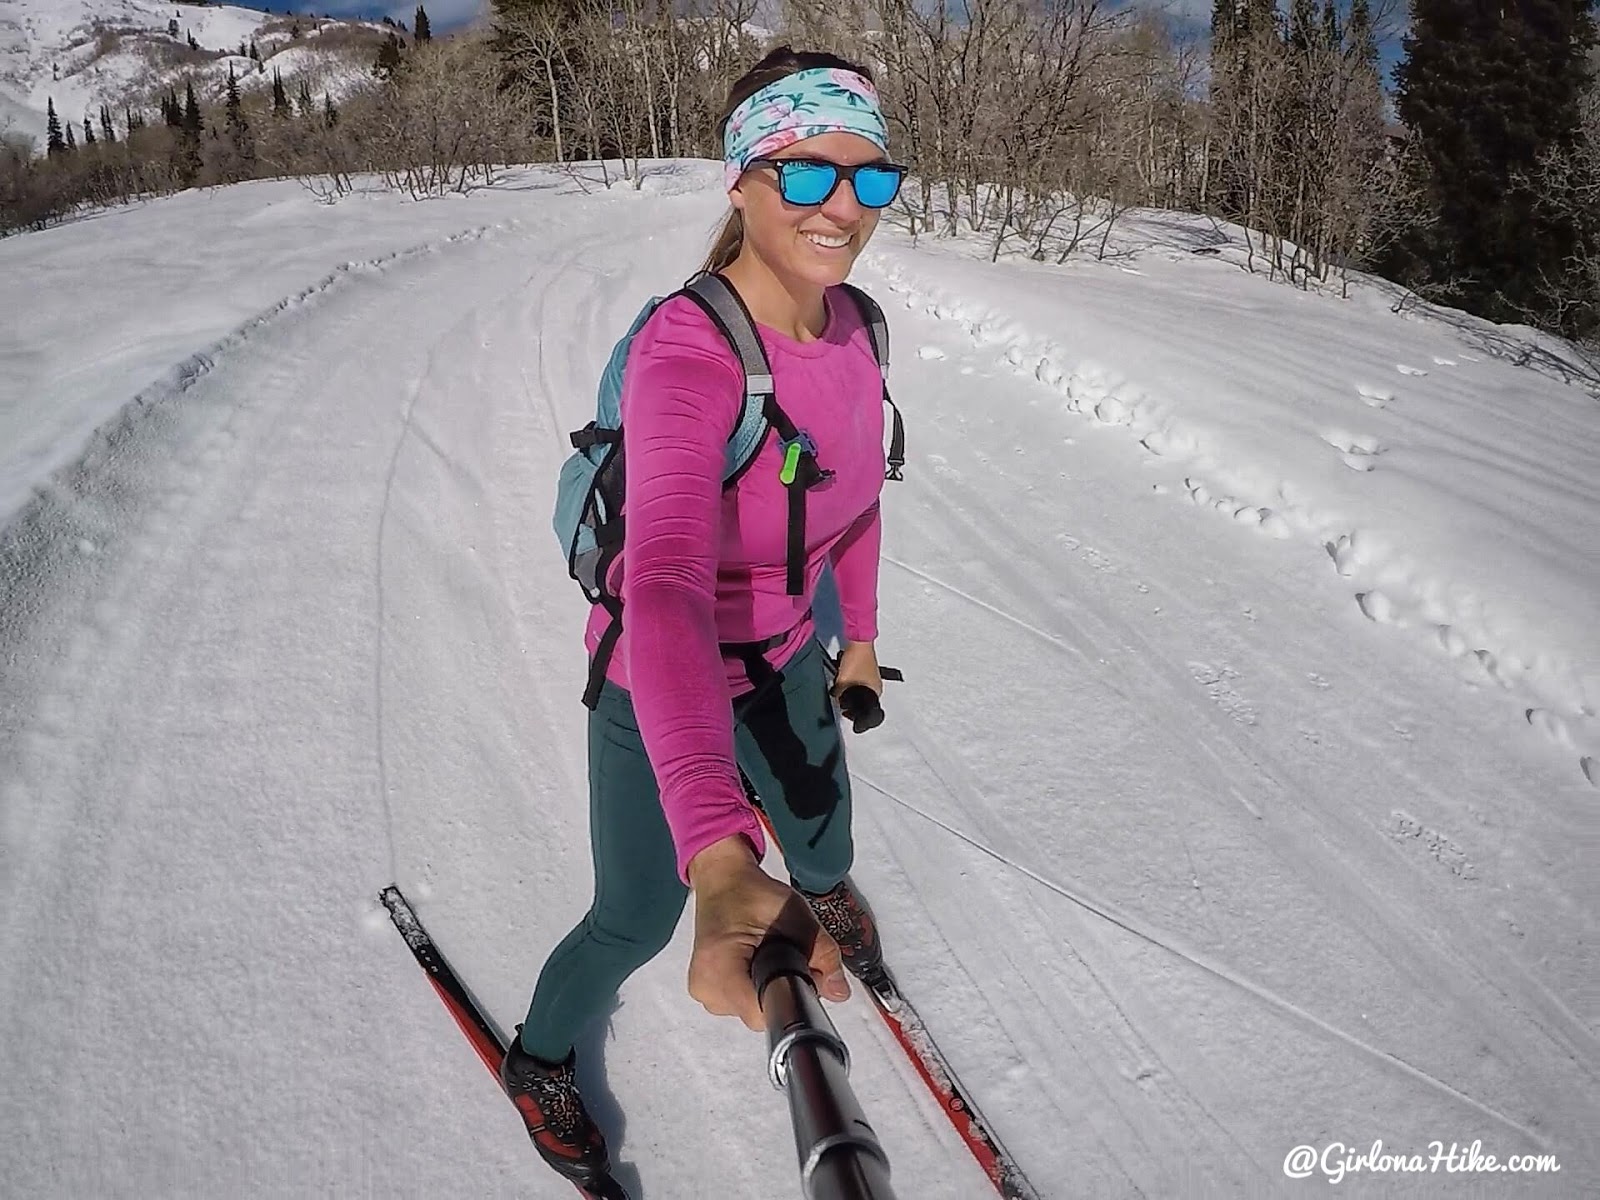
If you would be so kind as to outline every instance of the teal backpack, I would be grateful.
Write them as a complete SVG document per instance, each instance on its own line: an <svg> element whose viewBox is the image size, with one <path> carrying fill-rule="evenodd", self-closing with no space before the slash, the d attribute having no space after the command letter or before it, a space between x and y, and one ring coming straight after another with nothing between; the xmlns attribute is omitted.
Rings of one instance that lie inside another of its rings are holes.
<svg viewBox="0 0 1600 1200"><path fill-rule="evenodd" d="M805 492L832 476L816 462L816 447L808 435L797 430L776 401L770 367L750 313L735 290L719 275L701 272L670 296L650 299L614 347L599 382L595 419L569 436L575 451L562 466L552 524L572 576L591 604L601 604L612 617L593 658L584 704L591 709L596 707L609 660L622 629L621 564L625 530L623 507L625 484L620 406L624 370L632 341L661 303L681 294L696 303L723 335L738 356L746 383L742 414L728 441L723 477L724 490L734 486L754 461L770 429L777 431L783 456L780 477L789 494L786 592L797 596L804 592ZM893 413L886 479L899 480L904 462L904 425L886 386L889 365L887 325L880 307L861 289L845 283L843 287L859 308L884 380L883 397ZM752 663L788 635L784 634L759 643L724 644L723 650Z"/></svg>

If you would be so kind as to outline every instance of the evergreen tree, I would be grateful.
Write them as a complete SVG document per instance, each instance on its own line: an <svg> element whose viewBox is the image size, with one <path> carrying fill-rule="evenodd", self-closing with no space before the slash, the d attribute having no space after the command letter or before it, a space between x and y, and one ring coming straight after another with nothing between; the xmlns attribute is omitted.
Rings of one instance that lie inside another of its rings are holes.
<svg viewBox="0 0 1600 1200"><path fill-rule="evenodd" d="M183 130L197 138L202 130L202 118L191 80L186 84L186 97L183 108L181 122Z"/></svg>
<svg viewBox="0 0 1600 1200"><path fill-rule="evenodd" d="M1313 0L1292 0L1291 7L1288 43L1293 50L1302 56L1308 53L1316 43L1319 35L1316 11Z"/></svg>
<svg viewBox="0 0 1600 1200"><path fill-rule="evenodd" d="M389 33L379 48L373 68L373 72L378 78L386 81L392 78L399 68L402 60L401 52L404 47L395 33Z"/></svg>
<svg viewBox="0 0 1600 1200"><path fill-rule="evenodd" d="M75 152L77 148L73 125L69 122L65 127L65 148L68 153Z"/></svg>
<svg viewBox="0 0 1600 1200"><path fill-rule="evenodd" d="M1433 229L1412 235L1393 265L1407 282L1430 279L1452 283L1461 304L1495 321L1526 320L1544 304L1543 285L1564 276L1586 233L1570 216L1541 203L1535 173L1545 151L1571 148L1581 136L1579 98L1587 76L1586 53L1595 40L1589 0L1513 0L1502 7L1469 0L1414 0L1412 29L1404 41L1405 56L1397 71L1397 112L1418 137L1426 168Z"/></svg>
<svg viewBox="0 0 1600 1200"><path fill-rule="evenodd" d="M1209 88L1212 110L1220 116L1229 112L1231 101L1239 82L1239 64L1241 52L1242 14L1240 0L1214 0L1211 24L1211 67ZM1232 210L1237 206L1236 165L1226 153L1211 158L1208 165L1206 188L1209 195L1220 200L1225 209Z"/></svg>
<svg viewBox="0 0 1600 1200"><path fill-rule="evenodd" d="M424 6L419 4L415 12L414 23L414 38L419 43L431 41L431 26Z"/></svg>
<svg viewBox="0 0 1600 1200"><path fill-rule="evenodd" d="M331 96L325 92L324 101L324 123L326 128L331 129L337 126L339 117L338 111L331 100Z"/></svg>
<svg viewBox="0 0 1600 1200"><path fill-rule="evenodd" d="M100 118L103 140L108 144L115 144L117 140L110 111L108 106L102 104Z"/></svg>
<svg viewBox="0 0 1600 1200"><path fill-rule="evenodd" d="M297 95L297 103L298 115L303 118L307 117L312 113L314 106L307 79L303 76Z"/></svg>
<svg viewBox="0 0 1600 1200"><path fill-rule="evenodd" d="M261 60L258 48L257 43L252 39L249 45L249 50L248 57L252 60L259 64Z"/></svg>
<svg viewBox="0 0 1600 1200"><path fill-rule="evenodd" d="M290 116L290 104L281 79L281 74L276 67L274 71L273 96L273 111L275 116L281 118Z"/></svg>
<svg viewBox="0 0 1600 1200"><path fill-rule="evenodd" d="M250 177L254 174L255 152L253 136L243 112L241 99L236 79L230 65L226 107L226 123L240 177Z"/></svg>
<svg viewBox="0 0 1600 1200"><path fill-rule="evenodd" d="M571 137L572 113L581 108L585 80L592 80L603 71L598 60L602 53L588 29L581 0L489 0L494 22L490 45L505 66L509 76L526 70L531 63L545 63L550 77L539 80L542 103L531 121L531 130L539 137L552 139L561 148L563 139ZM1218 11L1241 12L1246 0L1212 0ZM1231 36L1243 32L1238 20L1231 17L1223 23ZM542 37L530 31L546 27L555 44L542 44ZM549 88L554 90L555 107L563 114L559 127L554 119ZM1213 89L1218 59L1213 55ZM969 6L963 4L959 10L966 14Z"/></svg>
<svg viewBox="0 0 1600 1200"><path fill-rule="evenodd" d="M1244 0L1240 33L1247 35L1265 34L1277 30L1280 24L1277 8L1275 0Z"/></svg>
<svg viewBox="0 0 1600 1200"><path fill-rule="evenodd" d="M96 140L92 124L88 116L86 115L83 122L84 132L84 142L85 146L91 145L95 144Z"/></svg>
<svg viewBox="0 0 1600 1200"><path fill-rule="evenodd" d="M177 18L171 18L168 23L167 30L170 37L178 38L180 30Z"/></svg>
<svg viewBox="0 0 1600 1200"><path fill-rule="evenodd" d="M1352 0L1348 30L1348 54L1359 63L1367 67L1376 75L1379 69L1379 50L1369 8L1368 0Z"/></svg>
<svg viewBox="0 0 1600 1200"><path fill-rule="evenodd" d="M47 103L47 157L57 157L67 152L68 145L63 134L62 126L53 104L53 98L48 98Z"/></svg>
<svg viewBox="0 0 1600 1200"><path fill-rule="evenodd" d="M187 44L191 50L199 50L199 44L190 31L187 36Z"/></svg>
<svg viewBox="0 0 1600 1200"><path fill-rule="evenodd" d="M1239 8L1236 0L1214 0L1211 24L1212 60L1214 68L1230 49L1238 31ZM1217 73L1213 69L1213 83Z"/></svg>
<svg viewBox="0 0 1600 1200"><path fill-rule="evenodd" d="M203 164L200 145L203 129L202 118L191 80L186 86L186 99L183 107L179 141L180 169L185 186L191 186L198 177Z"/></svg>

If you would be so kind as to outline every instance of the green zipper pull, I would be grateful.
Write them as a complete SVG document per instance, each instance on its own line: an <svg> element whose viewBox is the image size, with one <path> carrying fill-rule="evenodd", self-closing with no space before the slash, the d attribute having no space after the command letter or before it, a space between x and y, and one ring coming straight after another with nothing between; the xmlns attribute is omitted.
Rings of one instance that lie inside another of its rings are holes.
<svg viewBox="0 0 1600 1200"><path fill-rule="evenodd" d="M802 447L799 441L788 443L785 452L784 461L780 470L780 481L786 486L792 485L797 477L798 466L802 452Z"/></svg>

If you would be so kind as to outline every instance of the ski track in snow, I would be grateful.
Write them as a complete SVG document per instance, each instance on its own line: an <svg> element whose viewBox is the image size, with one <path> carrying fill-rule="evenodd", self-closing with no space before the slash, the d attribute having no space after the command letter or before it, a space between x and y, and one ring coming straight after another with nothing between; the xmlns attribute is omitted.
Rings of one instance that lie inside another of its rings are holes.
<svg viewBox="0 0 1600 1200"><path fill-rule="evenodd" d="M1231 772L1241 765L1260 782L1268 782L1279 800L1310 790L1289 773L1266 762L1254 750L1222 744L1224 740L1213 740L1194 727L1193 710L1185 717L1186 706L1169 702L1166 716L1181 726L1188 726L1192 735L1198 734L1198 743L1220 770L1214 795L1233 795L1253 818L1261 819L1263 806L1245 795L1252 785L1248 779L1241 781L1230 777ZM1005 608L969 595L961 589L944 583L924 571L905 566L891 555L886 555L886 563L900 567L918 577L1027 631L1041 640L1083 661L1085 652L1054 634L1008 612ZM1371 1050L1364 1043L1308 1014L1298 1007L1240 979L1226 969L1212 967L1197 955L1184 954L1182 950L1173 950L1212 973L1305 1019L1320 1029L1365 1050ZM1237 696L1229 690L1219 695L1218 686L1226 678L1237 678L1237 673L1227 668L1215 670L1203 664L1191 664L1191 673L1232 720L1250 724L1254 720L1241 714ZM1396 1059L1396 1063L1400 1068L1506 1124L1510 1128L1537 1141L1538 1137L1521 1124L1462 1094L1445 1082ZM1169 683L1152 691L1143 683L1127 686L1110 683L1103 685L1105 690L1124 699L1137 694L1145 706L1162 703L1161 693L1179 690ZM1369 903L1360 896L1369 890L1367 885L1353 879L1350 887L1353 894L1342 897L1346 906L1364 907ZM1143 665L1159 662L1160 654L1147 645L1134 657L1120 660ZM941 527L947 531L959 528L962 505L951 505L952 511L943 515ZM1086 643L1105 647L1115 639L1079 633ZM1451 970L1460 964L1452 963L1440 964L1439 985L1445 987ZM1592 1039L1582 1027L1571 1022L1578 1044L1592 1043ZM1024 873L1057 891L1062 890L1029 868L1018 865ZM1401 927L1392 931L1395 938L1402 941L1412 940ZM1371 902L1371 916L1377 917L1382 907L1375 897ZM1304 856L1304 850L1280 840L1280 846L1294 849L1296 857ZM1167 941L1153 936L1152 941L1172 950ZM965 804L969 809L974 806L970 789ZM1419 954L1427 954L1426 946L1414 947ZM984 846L984 853L995 855L996 851ZM1009 556L1001 555L997 562L1010 561ZM1083 903L1078 897L1065 893L1077 902ZM1127 922L1115 921L1126 929ZM1004 578L1003 569L995 572ZM1135 928L1141 936L1149 936Z"/></svg>
<svg viewBox="0 0 1600 1200"><path fill-rule="evenodd" d="M335 271L188 359L139 397L0 534L4 837L0 1093L10 1138L0 1168L22 1195L565 1195L389 930L376 891L398 878L467 983L509 1030L546 952L583 911L589 888L580 606L547 530L552 484L616 329L695 261L720 206L669 181L647 197L539 195L536 209ZM878 911L892 964L935 1040L1042 1196L1239 1195L1281 1190L1283 1154L1300 1141L1420 1148L1437 1136L1504 1153L1555 1148L1565 1174L1492 1181L1549 1196L1595 1176L1600 1047L1561 951L1595 932L1580 898L1518 865L1550 861L1552 824L1516 799L1536 774L1438 733L1456 721L1490 742L1494 715L1306 616L1302 584L1263 565L1292 552L1324 553L1369 621L1418 633L1518 702L1526 727L1596 779L1593 713L1575 712L1556 650L1496 637L1460 589L1414 570L1390 540L1339 521L1300 486L1231 464L1217 435L1175 418L1110 367L1075 364L1014 317L980 313L930 279L935 268L886 233L860 274L892 307L897 391L913 442L906 484L886 489L883 658L909 671L884 699L890 722L851 744L860 880ZM698 1012L683 992L687 921L581 1050L586 1092L638 1197L791 1195L796 1185L786 1110L765 1080L759 1039ZM989 1189L863 997L833 1010L853 1050L852 1084L888 1148L899 1195L971 1200ZM1168 492L1269 536L1246 547L1154 500L1138 466L1066 436L1086 418L1190 473ZM1319 453L1379 460L1405 445L1354 423L1406 398L1357 382L1349 428L1321 424ZM1404 1176L1341 1185L1360 1194L1447 1194L1460 1181ZM970 406L971 377L992 353L1001 376ZM1066 402L1042 409L1039 383Z"/></svg>
<svg viewBox="0 0 1600 1200"><path fill-rule="evenodd" d="M961 487L963 473L952 466L952 457L942 445L927 463L938 482L935 497L919 496L918 501L934 507L938 515L934 526L943 540L955 535L955 546L941 545L938 560L966 567L982 561L989 584L1030 597L1023 607L1033 613L1052 604L1027 582L1029 576L1009 570L1010 564L1026 561L1038 550L988 545L988 555L980 560L976 551L999 532L1016 524L1035 536L1052 525L1037 514L1021 517L1014 513L985 512L982 498ZM1213 738L1202 734L1197 746L1221 772L1212 794L1237 798L1242 810L1258 820L1266 813L1269 820L1283 810L1283 802L1317 793L1306 779L1263 758L1259 747L1243 747L1233 735ZM1100 664L1147 667L1162 660L1161 652L1152 645L1130 645L1131 654L1118 655L1108 663L1109 652L1120 639L1104 629L1090 634L1079 628L1073 637L1063 637L1059 627L1032 615L1020 616L1015 606L997 603L962 583L952 583L889 552L885 564L900 568L930 588L955 596L1028 632L1031 636L1072 656L1080 665L1088 661L1093 647L1098 649ZM1454 991L1468 997L1451 980L1479 973L1477 967L1466 955L1442 954L1432 940L1418 940L1401 921L1382 916L1395 900L1391 887L1373 891L1373 882L1350 873L1339 902L1352 911L1366 910L1389 939L1417 954L1422 961L1434 960L1434 984L1441 993ZM1497 955L1496 971L1509 971L1513 989L1531 987L1530 1000L1543 1011L1550 1031L1557 1054L1575 1053L1585 1062L1581 1077L1593 1083L1595 1049L1592 1031L1518 962ZM1310 840L1302 842L1281 832L1275 839L1279 852L1306 859L1305 867L1324 870L1329 834L1345 842L1350 862L1358 861L1366 834L1360 826L1340 819L1328 824L1333 808L1313 821ZM975 346L997 344L1001 362L1017 369L1018 374L1031 374L1049 386L1058 386L1061 377L1046 358L1035 367L1032 349L1017 349L1026 336L998 317L986 330L967 331ZM883 253L872 264L888 279L891 287L904 291L907 306L942 322L960 322L963 309L959 301L905 281L909 271ZM1255 720L1228 681L1239 677L1228 665L1191 664L1192 677L1205 687L1220 711L1234 721L1248 726ZM1387 1057L1396 1069L1417 1078L1537 1142L1542 1138L1526 1123L1499 1112L1441 1078L1396 1055L1379 1052L1374 1057ZM1142 682L1106 668L1101 674L1115 674L1115 681L1096 680L1096 686L1125 699L1132 693L1148 702L1157 696ZM1042 494L1044 473L1013 476L1014 486L1031 496ZM1191 708L1174 705L1164 715L1178 728L1193 729L1196 712ZM1398 825L1398 836L1407 839L1418 835L1396 815L1373 820L1379 829ZM944 418L970 438L976 421L960 411L945 414ZM1115 571L1103 554L1091 549L1087 554L1096 572ZM1124 415L1127 408L1094 406L1097 418ZM1022 679L1041 670L1037 660L1030 660L1012 679ZM1356 1046L1364 1043L1331 1025L1319 1026ZM1439 836L1431 835L1432 861L1448 863L1439 850ZM984 453L974 450L975 470L989 470L990 462ZM1007 743L1015 747L1029 743L1020 730L1013 729ZM964 347L938 356L947 360L970 356L971 351ZM960 744L981 740L952 733L946 738ZM1262 781L1270 786L1265 802L1250 793L1259 793ZM1171 679L1162 691L1177 692L1176 681ZM1505 982L1492 983L1490 992L1503 991ZM1065 539L1073 550L1082 547L1078 539ZM1140 582L1136 590L1147 594L1150 588ZM1479 1011L1480 1018L1493 1023L1487 1011ZM1035 428L1035 440L1049 435ZM1416 913L1420 921L1427 909L1419 908ZM1067 405L1069 411L1081 411L1081 406ZM1477 1000L1465 1000L1469 1007L1477 1007ZM968 539L959 536L965 525ZM1225 727L1211 723L1218 733ZM1067 598L1062 594L1053 607Z"/></svg>

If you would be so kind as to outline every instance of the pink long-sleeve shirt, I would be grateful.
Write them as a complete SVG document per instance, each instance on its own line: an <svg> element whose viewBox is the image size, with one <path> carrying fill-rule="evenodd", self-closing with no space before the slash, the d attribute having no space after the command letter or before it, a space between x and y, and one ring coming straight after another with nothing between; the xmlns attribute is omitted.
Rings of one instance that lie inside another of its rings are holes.
<svg viewBox="0 0 1600 1200"><path fill-rule="evenodd" d="M759 854L766 848L760 825L744 795L736 768L731 698L751 689L742 662L722 658L718 643L759 641L789 633L766 657L778 666L814 635L807 613L825 562L832 564L848 641L875 639L880 530L878 499L885 473L882 379L857 307L836 287L825 294L828 319L820 339L803 343L763 326L757 327L770 362L778 402L797 428L812 435L819 464L835 477L807 492L805 593L786 595L788 495L779 478L781 459L776 432L770 430L753 463L733 488L723 489L726 444L742 410L743 376L733 349L693 302L680 296L661 305L631 343L621 400L626 468L623 631L608 666L607 678L630 693L676 849L680 877L698 851L729 835L746 834ZM592 656L611 618L596 605L584 642Z"/></svg>

